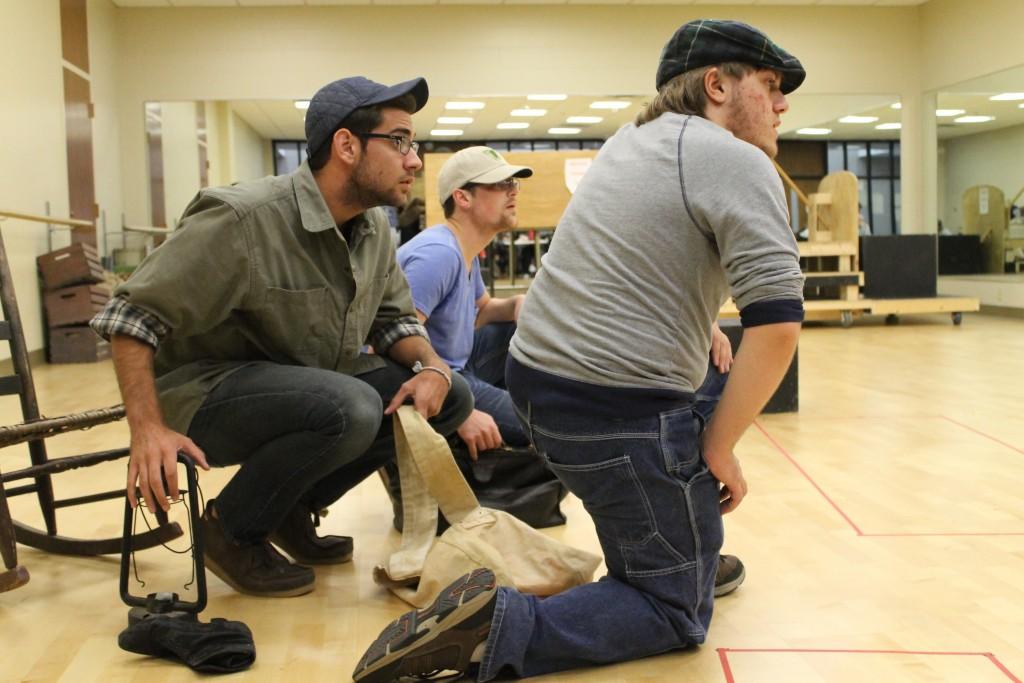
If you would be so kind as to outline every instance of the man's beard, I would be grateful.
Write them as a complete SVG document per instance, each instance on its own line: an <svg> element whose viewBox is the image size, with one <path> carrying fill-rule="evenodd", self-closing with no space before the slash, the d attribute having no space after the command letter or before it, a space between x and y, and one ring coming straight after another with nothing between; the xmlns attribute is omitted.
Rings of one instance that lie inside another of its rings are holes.
<svg viewBox="0 0 1024 683"><path fill-rule="evenodd" d="M354 168L349 185L346 189L346 203L355 203L366 208L370 208L383 205L400 207L405 205L403 199L397 196L399 194L397 186L386 189L381 188L377 185L378 181L365 170L365 160L360 160Z"/></svg>

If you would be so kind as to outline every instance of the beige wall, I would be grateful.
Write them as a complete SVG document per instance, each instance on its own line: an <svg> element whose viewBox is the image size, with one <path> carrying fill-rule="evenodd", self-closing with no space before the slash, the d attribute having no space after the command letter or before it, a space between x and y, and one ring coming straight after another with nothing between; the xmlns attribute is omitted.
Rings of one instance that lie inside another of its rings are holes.
<svg viewBox="0 0 1024 683"><path fill-rule="evenodd" d="M161 106L162 132L162 149L164 180L165 214L168 228L176 225L186 207L199 189L200 179L198 140L196 121L196 104L191 102L164 102Z"/></svg>
<svg viewBox="0 0 1024 683"><path fill-rule="evenodd" d="M900 94L916 86L919 42L905 38L918 25L918 8L832 7L754 7L732 6L514 6L488 6L482 29L480 8L453 6L409 7L317 7L232 10L225 8L163 9L123 9L118 12L122 73L120 94L125 200L130 217L145 210L145 177L141 114L144 100L305 99L325 82L344 75L364 74L387 83L425 73L434 95L489 94L561 91L580 94L651 93L655 63L671 28L698 16L737 18L756 24L798 54L810 73L801 93ZM267 49L269 25L274 26L273 49ZM397 33L395 26L410 26L416 29Z"/></svg>
<svg viewBox="0 0 1024 683"><path fill-rule="evenodd" d="M229 140L232 162L230 177L231 182L256 179L267 175L271 172L267 167L267 161L269 154L270 141L264 139L244 120L232 111Z"/></svg>
<svg viewBox="0 0 1024 683"><path fill-rule="evenodd" d="M1019 0L929 0L921 9L922 47L921 58L924 66L921 86L923 90L937 90L970 79L1021 65L1024 61L1020 31L1024 21L1024 3Z"/></svg>
<svg viewBox="0 0 1024 683"><path fill-rule="evenodd" d="M88 0L94 108L94 151L97 200L112 232L118 229L122 209L129 223L148 224L148 182L142 108L144 101L207 100L212 185L269 172L265 151L249 154L231 144L232 138L252 144L252 136L233 132L232 113L220 100L254 98L304 98L329 79L359 72L385 82L426 74L435 95L523 93L530 91L561 91L584 94L649 93L653 88L653 67L671 28L698 16L732 17L758 25L802 58L810 74L800 93L920 96L920 112L927 110L927 91L1024 63L1016 33L1024 21L1024 3L1017 0L931 0L921 7L687 5L602 6L487 6L486 13L473 6L123 9L106 0ZM0 45L0 63L19 65L0 71L5 105L0 111L0 207L40 213L49 199L53 213L68 213L58 2L0 0L0 24L7 29ZM939 202L931 131L925 123L905 126L905 204L918 225L928 225L928 204L953 204L948 198L960 190L951 159L980 159L964 140L947 157L948 190ZM31 348L43 346L34 260L46 247L45 227L9 221L3 223ZM169 216L181 215L172 204Z"/></svg>
<svg viewBox="0 0 1024 683"><path fill-rule="evenodd" d="M961 196L968 187L982 184L993 185L1001 189L1009 202L1024 186L1024 126L1016 126L987 133L971 135L948 140L944 144L944 155L946 184L943 221L944 227L955 232L962 232Z"/></svg>
<svg viewBox="0 0 1024 683"><path fill-rule="evenodd" d="M22 2L3 0L0 4L0 24L6 28L0 47L0 91L5 93L0 115L0 210L44 214L47 201L53 215L68 216L68 202L59 6L57 2ZM0 222L29 350L43 347L42 313L34 257L46 251L47 237L45 224L9 219ZM9 358L9 345L0 343L0 358Z"/></svg>

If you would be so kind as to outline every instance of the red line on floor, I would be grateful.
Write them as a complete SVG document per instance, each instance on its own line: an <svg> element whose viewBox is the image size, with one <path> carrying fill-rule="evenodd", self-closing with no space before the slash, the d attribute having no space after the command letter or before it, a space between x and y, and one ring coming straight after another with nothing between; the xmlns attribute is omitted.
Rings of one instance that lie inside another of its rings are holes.
<svg viewBox="0 0 1024 683"><path fill-rule="evenodd" d="M725 678L727 683L735 683L735 681L728 660L727 653L727 649L723 648L718 648L717 650Z"/></svg>
<svg viewBox="0 0 1024 683"><path fill-rule="evenodd" d="M1019 448L969 426L945 416L942 416L943 419L959 426L981 436L1013 450L1024 455L1024 449Z"/></svg>
<svg viewBox="0 0 1024 683"><path fill-rule="evenodd" d="M869 532L860 534L864 537L955 537L963 536L972 537L1013 536L1024 536L1024 532L914 532L892 533L871 533Z"/></svg>
<svg viewBox="0 0 1024 683"><path fill-rule="evenodd" d="M839 506L817 483L801 466L761 425L757 420L753 423L761 432L783 456L787 458L791 463L823 497L842 517L860 537L864 535L860 529L844 511Z"/></svg>
<svg viewBox="0 0 1024 683"><path fill-rule="evenodd" d="M727 683L736 683L728 659L728 653L790 653L813 654L821 653L826 654L901 654L931 656L980 656L986 658L1002 672L1012 683L1024 683L1004 666L993 653L981 652L931 651L896 650L846 649L785 648L717 648Z"/></svg>

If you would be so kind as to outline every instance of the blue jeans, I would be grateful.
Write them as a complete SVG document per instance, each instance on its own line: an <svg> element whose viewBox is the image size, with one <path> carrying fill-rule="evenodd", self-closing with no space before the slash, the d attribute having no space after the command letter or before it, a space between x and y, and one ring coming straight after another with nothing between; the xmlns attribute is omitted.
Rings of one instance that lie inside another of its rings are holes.
<svg viewBox="0 0 1024 683"><path fill-rule="evenodd" d="M635 419L600 419L575 413L534 413L531 403L513 393L513 402L534 444L569 490L578 496L593 519L609 573L604 578L543 600L508 588L501 587L478 679L485 682L505 670L523 678L577 667L635 659L703 643L712 615L714 581L723 535L717 483L703 458L701 441L705 420L692 403L683 403L659 414Z"/></svg>
<svg viewBox="0 0 1024 683"><path fill-rule="evenodd" d="M529 441L516 415L505 384L505 368L509 343L516 329L515 322L490 323L476 330L470 359L461 373L468 383L474 398L476 408L492 417L497 425L503 440L508 446L521 447L529 446Z"/></svg>
<svg viewBox="0 0 1024 683"><path fill-rule="evenodd" d="M396 457L391 417L382 420L382 411L403 383L413 376L410 370L386 359L386 366L355 377L324 369L255 362L232 373L209 394L190 424L188 434L206 454L211 466L242 465L216 497L216 509L227 534L239 542L261 541L273 532L297 503L317 510L328 506L373 472ZM453 385L438 415L429 421L440 434L449 435L466 419L472 407L469 389L460 377L453 377Z"/></svg>

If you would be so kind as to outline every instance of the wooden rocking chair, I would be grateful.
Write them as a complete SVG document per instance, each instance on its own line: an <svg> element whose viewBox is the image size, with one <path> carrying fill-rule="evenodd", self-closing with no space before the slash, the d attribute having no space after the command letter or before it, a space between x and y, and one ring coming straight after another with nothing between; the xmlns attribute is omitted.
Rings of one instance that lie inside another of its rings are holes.
<svg viewBox="0 0 1024 683"><path fill-rule="evenodd" d="M55 435L118 420L124 417L124 406L92 410L56 418L44 418L40 415L11 274L2 237L0 235L0 296L5 320L0 322L0 339L10 343L14 375L0 378L0 395L19 395L24 423L0 427L0 448L28 441L31 466L5 474L0 470L0 547L4 568L0 575L0 593L25 584L30 579L27 570L17 562L16 542L48 552L84 556L121 553L122 537L95 539L73 538L57 534L56 509L124 497L125 489L109 491L59 500L54 497L52 478L55 474L125 457L130 453L128 448L50 459L46 453L45 439ZM11 519L7 497L37 493L46 529L42 531ZM165 514L157 509L158 526L133 537L132 544L135 549L150 548L181 536L183 532L178 523L169 523ZM32 483L8 488L8 483L32 479Z"/></svg>

